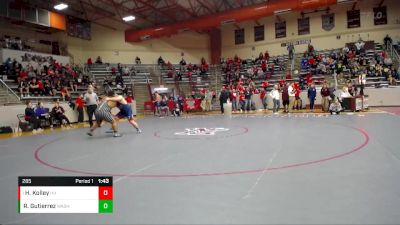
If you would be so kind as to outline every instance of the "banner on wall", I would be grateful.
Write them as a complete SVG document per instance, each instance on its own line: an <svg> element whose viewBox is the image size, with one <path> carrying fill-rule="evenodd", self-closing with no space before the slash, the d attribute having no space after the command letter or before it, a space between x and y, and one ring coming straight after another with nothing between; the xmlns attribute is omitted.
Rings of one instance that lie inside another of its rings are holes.
<svg viewBox="0 0 400 225"><path fill-rule="evenodd" d="M321 15L322 25L322 29L326 31L329 31L333 29L335 25L335 18L333 13L329 14Z"/></svg>
<svg viewBox="0 0 400 225"><path fill-rule="evenodd" d="M292 43L294 45L302 45L307 44L307 45L311 43L311 39L305 39L301 40L291 41L289 42L281 43L281 47L285 47L290 43Z"/></svg>
<svg viewBox="0 0 400 225"><path fill-rule="evenodd" d="M91 40L91 25L90 21L82 20L82 19L70 16L67 16L67 32L69 36L83 39L87 40Z"/></svg>
<svg viewBox="0 0 400 225"><path fill-rule="evenodd" d="M276 38L285 38L286 36L286 21L278 21L276 22L275 23L275 30Z"/></svg>
<svg viewBox="0 0 400 225"><path fill-rule="evenodd" d="M347 11L347 22L348 28L355 28L360 27L360 10L349 10L351 11Z"/></svg>
<svg viewBox="0 0 400 225"><path fill-rule="evenodd" d="M235 30L235 45L242 44L245 42L245 33L244 28L240 29Z"/></svg>
<svg viewBox="0 0 400 225"><path fill-rule="evenodd" d="M383 25L387 24L387 11L386 6L381 6L383 7L379 7L373 8L374 14L374 25Z"/></svg>
<svg viewBox="0 0 400 225"><path fill-rule="evenodd" d="M309 17L305 18L299 18L298 21L298 35L305 35L310 34L310 24Z"/></svg>

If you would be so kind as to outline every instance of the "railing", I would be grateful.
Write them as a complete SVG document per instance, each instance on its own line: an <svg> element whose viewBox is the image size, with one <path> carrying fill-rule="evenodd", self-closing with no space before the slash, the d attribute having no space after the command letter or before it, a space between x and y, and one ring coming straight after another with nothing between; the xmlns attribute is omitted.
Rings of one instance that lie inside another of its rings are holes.
<svg viewBox="0 0 400 225"><path fill-rule="evenodd" d="M390 55L393 60L397 61L398 64L400 64L400 58L398 53L393 44L392 44L389 46L390 50L389 48Z"/></svg>
<svg viewBox="0 0 400 225"><path fill-rule="evenodd" d="M0 82L2 86L6 88L7 92L6 90L7 94L7 103L10 103L9 95L11 94L15 96L18 100L19 101L21 100L19 96L5 83L1 78L0 81Z"/></svg>

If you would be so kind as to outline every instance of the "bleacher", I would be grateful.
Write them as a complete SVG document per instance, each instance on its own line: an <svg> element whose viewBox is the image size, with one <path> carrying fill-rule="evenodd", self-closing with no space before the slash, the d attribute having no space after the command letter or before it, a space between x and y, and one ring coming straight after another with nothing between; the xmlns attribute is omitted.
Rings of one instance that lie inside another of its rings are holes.
<svg viewBox="0 0 400 225"><path fill-rule="evenodd" d="M210 71L207 72L203 75L198 74L200 73L194 72L193 72L191 77L188 76L188 71L185 70L181 71L182 80L175 80L174 76L170 77L168 75L168 68L164 66L159 66L162 82L165 84L177 85L180 87L185 86L189 88L191 90L185 90L186 92L197 91L201 89L202 88L208 88L210 87L210 83L211 75ZM180 70L181 66L178 64L173 64L172 66L172 70L175 71ZM190 93L186 93L184 94L188 94Z"/></svg>
<svg viewBox="0 0 400 225"><path fill-rule="evenodd" d="M367 77L365 86L366 88L371 87L375 88L378 87L389 87L389 83L386 79L386 78L382 76L377 76L379 77ZM376 53L377 54L382 54L383 48L382 44L376 43L375 44L375 45L366 50L366 58L368 61L373 59ZM324 50L316 51L316 54L319 54L323 56L328 56L333 52L337 52L343 50L341 49L326 49ZM349 68L344 68L342 73L344 78L348 79L352 79L354 80L358 78L352 78ZM321 74L316 74L318 75L313 75L313 80L318 79L328 79L332 76L329 74L325 75ZM299 75L304 75L310 72L310 70L308 69L299 68Z"/></svg>
<svg viewBox="0 0 400 225"><path fill-rule="evenodd" d="M273 71L269 71L265 72L267 73L269 77L268 81L269 85L268 84L267 90L272 90L273 86L278 83L278 82L281 78L286 76L287 70L291 67L287 65L290 63L289 56L287 55L279 55L277 56L271 56L268 61L267 65L273 64L275 65ZM246 64L242 64L240 70L239 75L240 77L244 77L244 84L247 85L247 81L249 77L247 71L247 70L255 65L251 59L244 59L246 60ZM256 77L258 78L253 78L253 80L256 86L256 88L262 88L262 82L264 81L264 77ZM226 78L227 74L222 71L221 77L222 81L226 83ZM274 62L277 58L284 65L282 69L279 65L274 64L275 63ZM293 79L287 81L298 81L298 78L296 78L292 76ZM259 66L259 64L256 65Z"/></svg>

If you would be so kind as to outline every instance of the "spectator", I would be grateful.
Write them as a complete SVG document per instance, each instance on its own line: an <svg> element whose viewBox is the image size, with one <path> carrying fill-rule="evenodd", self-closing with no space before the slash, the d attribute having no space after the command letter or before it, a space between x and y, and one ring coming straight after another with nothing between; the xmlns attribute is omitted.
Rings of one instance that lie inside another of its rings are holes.
<svg viewBox="0 0 400 225"><path fill-rule="evenodd" d="M338 115L339 115L342 110L342 107L338 99L339 98L335 98L332 103L331 103L329 107L329 111L331 115L334 113Z"/></svg>
<svg viewBox="0 0 400 225"><path fill-rule="evenodd" d="M282 102L284 109L284 113L288 113L289 111L289 102L290 102L288 86L286 83L283 83L282 90Z"/></svg>
<svg viewBox="0 0 400 225"><path fill-rule="evenodd" d="M78 113L78 123L82 123L83 121L83 116L84 118L83 113L84 104L83 95L81 94L76 98L75 103Z"/></svg>
<svg viewBox="0 0 400 225"><path fill-rule="evenodd" d="M358 55L362 52L363 52L365 44L362 40L361 37L358 42L355 43L356 49L356 55Z"/></svg>
<svg viewBox="0 0 400 225"><path fill-rule="evenodd" d="M322 108L323 112L328 112L329 108L330 95L331 95L330 91L326 83L324 83L322 87L320 92L322 97L322 100L321 105L322 103Z"/></svg>
<svg viewBox="0 0 400 225"><path fill-rule="evenodd" d="M213 95L211 91L207 89L205 93L205 110L207 111L211 111L212 109L212 101Z"/></svg>
<svg viewBox="0 0 400 225"><path fill-rule="evenodd" d="M182 66L186 66L186 60L185 62L184 58L182 58L179 64Z"/></svg>
<svg viewBox="0 0 400 225"><path fill-rule="evenodd" d="M287 48L289 56L289 58L291 61L294 57L295 50L294 47L293 43L288 43Z"/></svg>
<svg viewBox="0 0 400 225"><path fill-rule="evenodd" d="M88 116L90 127L94 126L93 125L93 117L94 113L97 108L98 100L99 100L97 95L94 91L94 89L92 85L89 85L87 91L84 96L83 98L86 106L86 109Z"/></svg>
<svg viewBox="0 0 400 225"><path fill-rule="evenodd" d="M33 78L29 84L29 93L35 94L39 94L40 96L43 95L44 89L45 88L41 85L39 85L39 82L35 79L37 78Z"/></svg>
<svg viewBox="0 0 400 225"><path fill-rule="evenodd" d="M53 127L53 121L51 116L48 111L48 109L44 108L41 102L38 102L35 110L36 118L40 119L39 120L39 125L40 123L41 125L40 120L44 119L43 120L49 119L48 120L50 124L50 127Z"/></svg>
<svg viewBox="0 0 400 225"><path fill-rule="evenodd" d="M289 83L288 88L289 101L288 112L290 112L294 109L293 108L295 101L295 89L293 84L291 83Z"/></svg>
<svg viewBox="0 0 400 225"><path fill-rule="evenodd" d="M273 101L273 112L274 114L278 114L279 107L280 103L280 94L278 89L278 85L274 85L274 87L272 91L271 90L270 95Z"/></svg>
<svg viewBox="0 0 400 225"><path fill-rule="evenodd" d="M302 101L300 97L300 95L301 91L298 83L295 83L293 84L294 88L295 96L294 107L297 111L298 110L302 108Z"/></svg>
<svg viewBox="0 0 400 225"><path fill-rule="evenodd" d="M141 59L137 56L136 55L135 62L135 63L139 65L140 63L141 65Z"/></svg>
<svg viewBox="0 0 400 225"><path fill-rule="evenodd" d="M231 91L231 95L230 97L232 104L232 111L237 111L238 109L238 94L236 89L232 89Z"/></svg>
<svg viewBox="0 0 400 225"><path fill-rule="evenodd" d="M224 86L221 91L219 99L220 101L221 112L223 115L224 111L223 104L227 103L228 98L229 100L230 94L229 92Z"/></svg>
<svg viewBox="0 0 400 225"><path fill-rule="evenodd" d="M23 69L19 72L18 79L17 77L18 82L25 81L28 79L28 74L26 70L24 69Z"/></svg>
<svg viewBox="0 0 400 225"><path fill-rule="evenodd" d="M160 110L160 116L165 115L165 116L169 116L169 108L167 104L167 99L165 95L160 102L160 107L159 112Z"/></svg>
<svg viewBox="0 0 400 225"><path fill-rule="evenodd" d="M87 60L87 65L89 69L92 67L93 61L92 63L92 59L90 56Z"/></svg>
<svg viewBox="0 0 400 225"><path fill-rule="evenodd" d="M65 115L65 110L60 106L58 101L56 101L54 107L52 109L51 113L54 119L60 121L61 126L63 123L63 121L67 121L66 122L71 128L72 126L69 120Z"/></svg>
<svg viewBox="0 0 400 225"><path fill-rule="evenodd" d="M38 131L42 131L42 129L40 127L40 121L36 115L35 111L33 108L32 102L30 101L29 100L26 104L27 106L25 110L25 120L31 124L33 128L33 131L31 132L35 133Z"/></svg>
<svg viewBox="0 0 400 225"><path fill-rule="evenodd" d="M250 87L246 87L244 92L245 98L244 106L244 110L250 111L251 109L251 99L252 93L249 88Z"/></svg>
<svg viewBox="0 0 400 225"><path fill-rule="evenodd" d="M100 56L99 55L96 59L95 63L98 64L103 64L102 60Z"/></svg>
<svg viewBox="0 0 400 225"><path fill-rule="evenodd" d="M384 43L387 50L388 50L392 43L392 38L387 34L384 39Z"/></svg>
<svg viewBox="0 0 400 225"><path fill-rule="evenodd" d="M158 59L158 64L159 66L163 66L165 63L165 62L162 57L161 55Z"/></svg>
<svg viewBox="0 0 400 225"><path fill-rule="evenodd" d="M20 92L21 98L26 96L29 97L29 89L30 89L28 84L27 82L22 80L22 81L19 82L18 88Z"/></svg>
<svg viewBox="0 0 400 225"><path fill-rule="evenodd" d="M129 76L130 74L130 69L125 65L123 69L122 70L122 75L125 76Z"/></svg>
<svg viewBox="0 0 400 225"><path fill-rule="evenodd" d="M160 103L161 105L162 96L156 91L154 94L154 98L155 114L157 116L161 116L161 107Z"/></svg>
<svg viewBox="0 0 400 225"><path fill-rule="evenodd" d="M174 109L173 110L173 114L175 117L179 117L181 114L182 113L179 103L176 103Z"/></svg>
<svg viewBox="0 0 400 225"><path fill-rule="evenodd" d="M309 100L310 106L310 111L313 112L314 112L314 103L316 99L316 89L314 84L310 84L312 85L308 88L307 96Z"/></svg>
<svg viewBox="0 0 400 225"><path fill-rule="evenodd" d="M263 107L264 110L267 110L267 93L266 89L262 89L264 90L261 90L260 97Z"/></svg>

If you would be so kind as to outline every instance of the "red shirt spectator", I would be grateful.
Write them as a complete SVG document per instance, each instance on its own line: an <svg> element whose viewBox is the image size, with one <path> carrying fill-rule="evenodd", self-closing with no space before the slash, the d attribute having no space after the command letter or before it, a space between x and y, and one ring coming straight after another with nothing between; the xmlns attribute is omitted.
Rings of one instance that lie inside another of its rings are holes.
<svg viewBox="0 0 400 225"><path fill-rule="evenodd" d="M192 71L193 69L193 67L191 63L189 63L187 67L188 72L189 71Z"/></svg>
<svg viewBox="0 0 400 225"><path fill-rule="evenodd" d="M262 90L260 94L260 99L264 99L265 95L266 95L266 91L264 90Z"/></svg>
<svg viewBox="0 0 400 225"><path fill-rule="evenodd" d="M301 92L300 87L299 89L298 85L296 85L295 90L295 97L299 97Z"/></svg>
<svg viewBox="0 0 400 225"><path fill-rule="evenodd" d="M39 80L35 83L37 84L39 89L44 90L44 86L42 82L42 81Z"/></svg>
<svg viewBox="0 0 400 225"><path fill-rule="evenodd" d="M278 79L279 86L282 87L284 86L285 82L285 80L281 79L279 81Z"/></svg>
<svg viewBox="0 0 400 225"><path fill-rule="evenodd" d="M312 57L311 56L308 60L308 63L309 65L313 65L315 63L315 59Z"/></svg>
<svg viewBox="0 0 400 225"><path fill-rule="evenodd" d="M267 50L264 55L264 57L268 62L270 55L269 57L269 53Z"/></svg>
<svg viewBox="0 0 400 225"><path fill-rule="evenodd" d="M201 65L202 69L208 70L208 66L209 67L205 59L203 57L201 60Z"/></svg>
<svg viewBox="0 0 400 225"><path fill-rule="evenodd" d="M237 93L236 92L232 92L230 97L231 99L232 100L237 98Z"/></svg>
<svg viewBox="0 0 400 225"><path fill-rule="evenodd" d="M76 99L75 103L78 109L79 108L83 108L84 106L84 101L83 100L79 95Z"/></svg>
<svg viewBox="0 0 400 225"><path fill-rule="evenodd" d="M262 67L263 72L266 72L267 68L267 65L265 60L263 60L261 64L261 69Z"/></svg>
<svg viewBox="0 0 400 225"><path fill-rule="evenodd" d="M267 80L263 80L265 81L262 83L262 86L264 89L268 87L269 84Z"/></svg>
<svg viewBox="0 0 400 225"><path fill-rule="evenodd" d="M28 75L27 71L23 70L21 72L20 70L19 77L19 78L23 80L27 78L28 76Z"/></svg>
<svg viewBox="0 0 400 225"><path fill-rule="evenodd" d="M242 91L239 97L239 100L242 101L243 101L245 100L245 96L243 92Z"/></svg>
<svg viewBox="0 0 400 225"><path fill-rule="evenodd" d="M125 97L125 101L126 100L128 104L130 104L134 101L133 100L132 96L129 95Z"/></svg>
<svg viewBox="0 0 400 225"><path fill-rule="evenodd" d="M91 58L88 58L87 60L87 64L90 65L94 64L93 63Z"/></svg>

